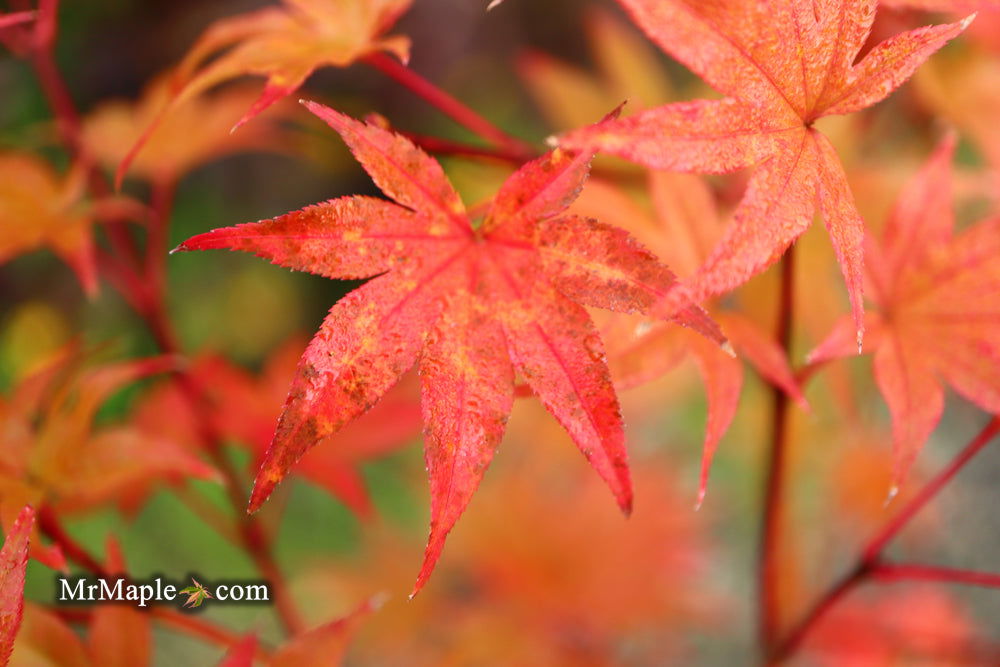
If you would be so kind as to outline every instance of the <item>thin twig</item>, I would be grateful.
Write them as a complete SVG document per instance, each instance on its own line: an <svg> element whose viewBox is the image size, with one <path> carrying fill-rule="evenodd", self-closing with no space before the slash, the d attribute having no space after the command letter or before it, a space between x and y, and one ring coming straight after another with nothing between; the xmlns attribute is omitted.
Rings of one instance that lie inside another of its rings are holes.
<svg viewBox="0 0 1000 667"><path fill-rule="evenodd" d="M1000 417L993 417L986 425L952 461L949 465L923 486L919 492L869 541L863 552L863 557L868 560L872 560L882 553L888 543L932 498L979 452L1000 432Z"/></svg>
<svg viewBox="0 0 1000 667"><path fill-rule="evenodd" d="M41 506L38 515L38 526L40 531L58 545L67 558L99 577L108 578L113 575L65 530L54 511L49 506ZM181 613L170 609L154 606L149 609L150 614L166 625L185 630L186 634L200 638L209 642L229 647L240 641L242 637L235 632L194 615ZM72 609L56 609L57 613L67 620L89 622L89 612ZM262 650L265 656L268 652L265 646Z"/></svg>
<svg viewBox="0 0 1000 667"><path fill-rule="evenodd" d="M457 99L395 59L383 53L376 53L364 58L366 62L405 87L460 124L487 141L510 152L521 156L521 162L527 161L536 155L536 151L527 143L505 132Z"/></svg>
<svg viewBox="0 0 1000 667"><path fill-rule="evenodd" d="M945 468L932 479L879 531L866 544L849 573L836 582L822 594L806 614L770 654L770 660L778 662L792 655L820 619L848 592L867 578L885 581L904 579L919 579L988 586L1000 586L1000 575L932 566L884 563L881 559L888 544L939 491L979 452L1000 432L1000 418L994 417Z"/></svg>
<svg viewBox="0 0 1000 667"><path fill-rule="evenodd" d="M889 582L903 580L913 580L941 582L971 585L983 587L1000 588L1000 574L994 573L918 564L900 563L883 563L871 569L869 574L874 580Z"/></svg>

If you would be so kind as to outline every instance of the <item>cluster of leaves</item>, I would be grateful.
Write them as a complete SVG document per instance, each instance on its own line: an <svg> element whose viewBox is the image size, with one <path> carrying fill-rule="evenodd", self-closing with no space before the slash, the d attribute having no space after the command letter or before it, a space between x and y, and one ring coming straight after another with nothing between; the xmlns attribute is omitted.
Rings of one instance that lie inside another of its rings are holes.
<svg viewBox="0 0 1000 667"><path fill-rule="evenodd" d="M600 477L623 513L632 513L634 495L620 391L647 386L691 358L702 378L708 403L696 504L704 501L712 460L742 401L745 360L766 383L808 412L803 383L824 367L834 386L845 377L835 360L871 352L874 381L889 408L893 446L890 494L895 496L944 413L944 384L989 413L1000 414L1000 217L956 226L953 164L958 134L949 133L900 194L880 230L851 186L864 169L848 151L835 150L842 129L828 118L866 112L904 84L930 56L968 29L975 15L882 37L874 0L701 1L697 0L618 0L631 19L661 49L722 95L679 102L655 55L609 13L587 18L599 79L537 52L521 57L520 73L552 121L551 150L526 157L476 146L453 151L517 163L487 203L466 207L442 164L428 154L454 145L393 131L381 116L358 120L316 101L303 106L334 130L387 199L361 195L336 198L273 218L208 231L183 241L174 251L230 249L330 279L366 281L335 303L308 345L293 337L255 375L214 351L180 354L164 299L170 196L183 176L206 162L244 151L296 152L288 123L302 112L284 101L319 67L374 63L474 130L486 121L388 57L408 61L410 39L388 34L411 0L284 0L278 5L218 21L208 28L177 67L152 82L137 102L106 102L81 120L51 77L56 2L0 16L0 37L11 51L29 58L50 90L71 166L63 175L33 152L0 153L0 262L45 246L69 265L90 297L106 277L148 326L164 355L98 365L72 342L20 379L1 404L0 520L7 536L0 558L0 663L15 649L48 654L44 633L69 637L52 657L77 664L146 664L150 658L149 619L127 610L94 612L86 644L52 611L23 604L27 556L64 571L69 559L102 575L127 571L116 545L109 546L106 567L82 552L58 525L61 518L112 504L132 515L161 487L190 499L192 479L224 487L240 511L242 475L221 447L231 441L245 448L254 480L248 511L257 512L293 470L365 518L375 509L359 465L410 444L422 426L430 495L430 533L412 595L427 585L450 534L485 478L519 397L535 396ZM574 664L582 649L548 625L586 627L595 651L613 661L615 637L658 615L664 578L637 581L594 560L578 563L583 574L561 588L551 563L587 549L600 531L627 540L597 522L577 531L560 520L537 529L537 548L508 564L495 559L493 544L518 540L500 530L591 504L590 485L575 480L563 507L509 473L483 535L460 538L483 599L510 615L468 615L464 627L505 643L511 618L539 617L523 661ZM1000 164L1000 136L974 107L1000 104L987 85L997 79L996 57L954 57L917 76L922 103L957 126L991 165ZM277 604L294 638L274 653L252 632L233 645L222 664L249 665L265 653L274 665L340 657L359 622L381 605L370 599L345 616L305 633L285 600ZM793 247L806 261L817 306L801 317L813 350L797 371L787 342L766 329L793 325L753 291L763 273ZM675 554L705 550L696 528L672 509L659 521L644 513L634 549L650 556L681 534ZM268 552L266 520L216 513L210 518L270 577L279 573ZM848 315L827 306L841 298L817 268L826 265L805 234L819 213L847 288ZM630 603L607 627L558 601L574 594L590 603L618 584ZM808 649L825 658L856 649L824 646L866 616L849 608L819 627ZM119 389L159 373L170 375L144 388L118 424L94 419ZM924 651L946 653L970 636L970 623L928 592L927 604L953 623L955 639ZM857 654L893 656L890 630L857 639ZM973 11L991 3L895 2L908 10ZM114 193L116 187L132 176L150 185L150 204ZM428 605L443 617L469 611L445 594ZM995 197L1000 184L977 174L968 189ZM210 594L195 580L184 606L199 607ZM238 84L215 89L245 75L264 76L264 90ZM601 108L635 92L634 112ZM710 619L713 605L684 602L681 609ZM115 626L133 628L132 641L115 644ZM521 148L497 129L483 139ZM981 34L965 48L990 49L990 36ZM144 227L144 258L136 251L135 226ZM647 486L674 484L642 469ZM657 504L680 504L668 493Z"/></svg>

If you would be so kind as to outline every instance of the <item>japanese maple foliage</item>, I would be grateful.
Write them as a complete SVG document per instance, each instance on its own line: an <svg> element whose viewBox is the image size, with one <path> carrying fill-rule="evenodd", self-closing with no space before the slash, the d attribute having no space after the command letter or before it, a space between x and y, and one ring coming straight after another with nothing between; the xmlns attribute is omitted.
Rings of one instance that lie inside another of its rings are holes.
<svg viewBox="0 0 1000 667"><path fill-rule="evenodd" d="M195 456L162 439L150 438L132 426L123 425L94 429L93 422L96 411L111 394L125 385L150 374L170 369L177 362L165 357L136 360L94 368L80 369L84 359L74 349L65 349L54 361L20 382L9 400L0 400L0 417L3 421L4 447L0 470L0 519L5 527L13 526L17 510L24 505L50 505L62 512L80 512L114 499L121 493L138 485L150 486L176 474L208 479L214 476L213 469ZM33 556L53 567L65 568L61 553L42 548L37 541L33 546Z"/></svg>
<svg viewBox="0 0 1000 667"><path fill-rule="evenodd" d="M77 170L61 177L45 162L32 154L0 153L0 263L40 247L48 247L72 268L87 294L94 294L98 288L95 250L92 235L94 209L83 200L82 172Z"/></svg>
<svg viewBox="0 0 1000 667"><path fill-rule="evenodd" d="M234 126L234 130L249 121L268 107L298 89L315 69L324 66L344 67L366 55L381 51L391 52L404 61L408 59L410 42L406 37L382 35L409 6L412 0L371 0L367 2L346 2L342 0L282 0L282 6L267 8L218 21L206 31L188 53L173 75L171 97L122 161L116 179L120 182L131 163L166 115L176 107L219 84L247 74L265 76L267 80L264 90Z"/></svg>
<svg viewBox="0 0 1000 667"><path fill-rule="evenodd" d="M1000 306L1000 218L992 217L956 233L951 191L951 163L956 141L952 135L943 141L933 156L900 195L880 239L869 238L867 247L870 296L879 309L868 317L873 335L864 347L874 353L874 371L877 384L890 409L893 424L894 484L900 484L924 443L939 421L944 407L943 380L969 400L993 414L1000 410L1000 351L997 347L1000 325L994 316ZM809 356L816 363L850 354L843 323Z"/></svg>
<svg viewBox="0 0 1000 667"><path fill-rule="evenodd" d="M725 236L696 275L675 294L696 301L731 290L776 261L790 244L807 229L818 209L824 219L848 287L860 347L863 330L863 226L834 147L812 124L823 116L850 113L874 105L900 86L927 57L964 30L972 19L910 31L879 44L855 64L875 16L875 0L826 1L790 0L773 3L750 3L734 0L707 3L696 0L619 0L635 21L656 43L726 97L671 104L561 135L558 142L566 148L600 150L658 169L720 174L756 165L744 197ZM668 300L659 307L669 310L675 302Z"/></svg>
<svg viewBox="0 0 1000 667"><path fill-rule="evenodd" d="M503 185L481 225L475 227L439 165L408 140L374 125L360 123L320 104L305 105L338 131L373 179L396 203L363 197L348 197L320 204L275 219L216 230L185 241L178 250L225 248L252 252L284 266L334 278L376 277L336 304L302 357L274 438L258 474L249 508L255 511L307 449L369 409L419 359L432 503L431 535L416 590L429 578L446 536L470 500L501 439L514 396L514 373L520 373L607 483L623 512L631 510L632 494L619 406L604 358L602 341L582 304L629 312L644 312L675 285L673 274L625 232L592 220L561 215L576 196L588 173L591 154L557 150L523 166ZM698 309L690 306L674 319L721 341L714 324Z"/></svg>
<svg viewBox="0 0 1000 667"><path fill-rule="evenodd" d="M24 598L23 590L27 563L29 542L35 516L32 506L25 506L18 514L17 518L6 535L0 554L0 663L6 664L12 651L15 639L23 618Z"/></svg>
<svg viewBox="0 0 1000 667"><path fill-rule="evenodd" d="M1000 588L1000 573L988 559L1000 541L973 506L990 500L989 475L967 474L1000 435L1000 58L1000 0L627 0L590 2L354 0L274 0L177 3L10 0L0 10L0 528L0 666L199 664L525 664L536 665L1000 662L995 623L942 584ZM346 195L256 222L208 230L247 211L296 209L328 186ZM115 580L140 585L155 579L155 598L111 603ZM968 441L917 457L925 443L976 430ZM691 510L704 496L711 466L714 501L706 513ZM168 259L172 243L180 250L240 250ZM307 115L289 98L308 83L310 98ZM375 184L340 180L345 165ZM421 511L429 477L430 527ZM752 622L757 656L746 658ZM128 172L128 196L114 193ZM172 49L199 34L183 55Z"/></svg>
<svg viewBox="0 0 1000 667"><path fill-rule="evenodd" d="M413 442L420 433L421 416L416 378L409 374L387 393L372 410L321 442L298 465L298 474L325 489L361 517L370 517L374 510L359 464L387 454ZM245 447L251 453L250 464L256 472L274 434L274 426L294 375L304 342L297 336L280 346L270 357L259 375L255 375L217 354L207 354L193 362L190 373L203 389L205 401L210 410L214 432ZM166 439L189 450L198 451L206 446L198 418L175 381L166 381L142 397L134 412L134 423L150 436ZM128 507L139 507L145 498L137 495L129 500Z"/></svg>

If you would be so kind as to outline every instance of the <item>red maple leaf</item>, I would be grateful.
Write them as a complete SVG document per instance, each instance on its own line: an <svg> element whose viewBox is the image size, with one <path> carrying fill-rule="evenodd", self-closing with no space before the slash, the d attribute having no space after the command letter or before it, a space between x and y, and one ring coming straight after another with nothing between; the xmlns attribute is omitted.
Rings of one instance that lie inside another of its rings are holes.
<svg viewBox="0 0 1000 667"><path fill-rule="evenodd" d="M731 226L697 274L673 295L685 303L729 291L771 265L810 225L817 207L824 219L848 287L860 345L863 328L863 224L839 160L830 142L812 126L822 116L852 113L877 103L902 84L928 56L962 31L971 20L913 30L880 43L855 65L874 18L876 0L745 2L741 0L619 0L632 17L658 45L726 97L670 104L568 133L558 143L568 148L601 150L657 169L703 173L724 173L757 165ZM668 310L676 304L670 298L660 306Z"/></svg>
<svg viewBox="0 0 1000 667"><path fill-rule="evenodd" d="M500 441L513 403L515 371L520 373L610 487L623 511L631 509L632 497L620 410L604 357L602 340L582 304L629 312L644 312L675 285L674 275L625 231L598 222L562 214L584 184L592 154L557 150L523 166L503 185L481 225L474 225L439 164L402 137L370 124L363 124L319 104L307 103L308 108L337 130L378 186L397 203L365 197L344 197L272 219L213 231L185 241L178 250L224 248L253 252L277 264L334 278L376 277L336 303L302 357L274 437L256 480L249 508L255 511L305 451L373 406L419 358L428 468L431 482L431 532L417 591L430 575L448 533L471 498ZM721 341L717 328L700 309L689 307L674 319Z"/></svg>
<svg viewBox="0 0 1000 667"><path fill-rule="evenodd" d="M7 664L19 629L23 618L24 600L24 587L30 537L34 523L35 515L32 506L23 506L5 538L0 554L0 663Z"/></svg>
<svg viewBox="0 0 1000 667"><path fill-rule="evenodd" d="M873 335L865 342L865 349L874 353L875 380L891 412L894 448L894 486L901 483L920 449L941 418L944 401L941 379L975 404L992 413L1000 413L1000 316L1000 217L989 218L955 235L951 190L951 161L956 141L949 136L901 194L887 222L881 241L869 237L867 247L870 296L879 310L866 316ZM847 322L841 322L810 356L810 361L819 362L851 354Z"/></svg>

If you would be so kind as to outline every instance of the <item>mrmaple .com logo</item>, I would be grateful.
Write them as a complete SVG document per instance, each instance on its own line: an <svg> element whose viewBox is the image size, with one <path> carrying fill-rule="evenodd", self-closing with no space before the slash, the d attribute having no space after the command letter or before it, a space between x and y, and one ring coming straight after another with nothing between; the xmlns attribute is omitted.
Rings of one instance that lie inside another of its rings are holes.
<svg viewBox="0 0 1000 667"><path fill-rule="evenodd" d="M126 603L143 609L152 603L179 602L182 608L192 609L199 607L208 600L224 603L270 603L269 584L260 581L220 582L206 586L191 576L189 584L175 582L157 576L147 580L131 580L123 578L56 577L56 602L62 604Z"/></svg>

